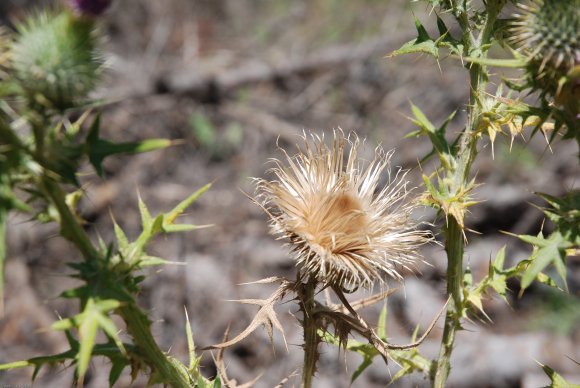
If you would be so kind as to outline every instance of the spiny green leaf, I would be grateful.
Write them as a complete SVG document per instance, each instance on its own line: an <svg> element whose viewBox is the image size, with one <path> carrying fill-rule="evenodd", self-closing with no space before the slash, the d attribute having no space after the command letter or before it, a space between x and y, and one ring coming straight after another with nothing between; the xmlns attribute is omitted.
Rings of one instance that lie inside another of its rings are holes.
<svg viewBox="0 0 580 388"><path fill-rule="evenodd" d="M184 307L186 322L186 333L189 355L189 368L190 372L196 369L198 360L195 355L195 346L194 342L190 323L187 311L188 310Z"/></svg>
<svg viewBox="0 0 580 388"><path fill-rule="evenodd" d="M546 239L542 237L544 236L537 237L529 235L517 235L517 237L523 241L536 246L541 247L545 247L550 245L550 242Z"/></svg>
<svg viewBox="0 0 580 388"><path fill-rule="evenodd" d="M171 357L169 357L170 362L175 366L177 370L185 380L187 380L191 381L191 376L190 376L188 368L179 360L175 358Z"/></svg>
<svg viewBox="0 0 580 388"><path fill-rule="evenodd" d="M182 214L186 209L211 187L211 183L205 185L201 188L189 196L189 197L182 201L173 209L168 213L165 220L166 225L173 224L178 216Z"/></svg>
<svg viewBox="0 0 580 388"><path fill-rule="evenodd" d="M91 359L93 349L95 345L96 337L98 329L98 321L95 316L99 314L99 312L92 309L92 306L88 304L87 309L79 326L79 351L77 357L77 373L80 379L82 380L86 373ZM88 301L91 303L92 299Z"/></svg>
<svg viewBox="0 0 580 388"><path fill-rule="evenodd" d="M536 278L537 281L541 283L549 286L554 288L558 288L559 290L559 287L556 282L552 278L547 275L543 273L539 273Z"/></svg>
<svg viewBox="0 0 580 388"><path fill-rule="evenodd" d="M122 303L118 300L112 299L104 299L106 300L101 300L94 302L94 306L99 312L104 313L114 310L120 307Z"/></svg>
<svg viewBox="0 0 580 388"><path fill-rule="evenodd" d="M187 232L195 230L210 227L213 225L204 225L182 224L173 224L171 225L165 225L162 230L166 233L172 233Z"/></svg>
<svg viewBox="0 0 580 388"><path fill-rule="evenodd" d="M555 223L557 228L560 232L565 240L580 249L580 190L572 190L564 196L560 198L553 197L547 194L539 193L537 194L550 204L554 208L542 209L548 218Z"/></svg>
<svg viewBox="0 0 580 388"><path fill-rule="evenodd" d="M489 285L497 292L504 301L507 301L506 297L507 287L506 280L505 276L501 276L493 279L489 281Z"/></svg>
<svg viewBox="0 0 580 388"><path fill-rule="evenodd" d="M124 232L118 224L115 221L113 222L114 226L114 230L117 241L119 246L119 250L123 252L124 251L126 251L129 247L129 242Z"/></svg>
<svg viewBox="0 0 580 388"><path fill-rule="evenodd" d="M437 25L440 36L438 40L440 46L448 48L452 53L458 56L462 57L463 55L464 46L462 42L453 38L450 31L446 25L441 17L437 14Z"/></svg>
<svg viewBox="0 0 580 388"><path fill-rule="evenodd" d="M580 385L571 383L565 380L560 374L556 373L553 369L546 365L542 365L543 370L550 379L551 383L550 388L580 388Z"/></svg>
<svg viewBox="0 0 580 388"><path fill-rule="evenodd" d="M109 375L109 387L113 387L120 377L123 371L129 364L125 358L121 357L115 357L111 359L112 363Z"/></svg>
<svg viewBox="0 0 580 388"><path fill-rule="evenodd" d="M455 111L451 113L439 128L436 128L426 116L418 107L411 103L411 109L414 117L411 121L421 129L405 136L406 138L419 135L426 135L430 139L434 149L426 156L422 160L422 162L426 161L430 156L436 153L438 154L442 164L444 166L448 169L451 169L451 163L448 156L454 154L453 150L454 146L449 145L445 137L446 128L454 117L456 113Z"/></svg>
<svg viewBox="0 0 580 388"><path fill-rule="evenodd" d="M119 330L111 319L105 315L101 314L94 316L98 322L98 324L103 331L113 340L115 344L122 354L126 355L126 350L124 346L122 341L119 336Z"/></svg>
<svg viewBox="0 0 580 388"><path fill-rule="evenodd" d="M505 258L506 246L504 245L498 252L495 259L493 264L493 268L497 271L502 271L504 266Z"/></svg>
<svg viewBox="0 0 580 388"><path fill-rule="evenodd" d="M435 41L431 38L426 30L417 17L415 17L415 24L418 34L417 38L404 44L398 49L389 54L388 57L392 57L404 54L413 53L425 53L431 55L436 58L440 57L439 56L439 51Z"/></svg>
<svg viewBox="0 0 580 388"><path fill-rule="evenodd" d="M378 320L377 327L377 335L384 341L388 340L387 339L386 331L387 311L387 307L386 302L381 310Z"/></svg>
<svg viewBox="0 0 580 388"><path fill-rule="evenodd" d="M33 383L35 381L42 367L42 364L37 364L39 365L35 365L31 379Z"/></svg>
<svg viewBox="0 0 580 388"><path fill-rule="evenodd" d="M538 275L542 271L549 265L554 264L564 283L565 288L567 289L566 280L566 269L564 262L566 256L565 249L567 246L566 242L559 233L554 233L547 239L532 238L531 240L535 242L535 245L541 247L534 252L530 258L530 264L522 277L521 284L522 289L527 288ZM522 237L533 237L531 236L518 236L525 241Z"/></svg>
<svg viewBox="0 0 580 388"><path fill-rule="evenodd" d="M142 223L141 221L143 230L147 230L150 229L151 224L152 220L152 217L146 205L142 199L140 195L138 195L138 204L140 212Z"/></svg>
<svg viewBox="0 0 580 388"><path fill-rule="evenodd" d="M55 322L51 325L51 329L56 330L68 330L73 328L77 326L77 324L74 318L68 318L66 319L61 319Z"/></svg>
<svg viewBox="0 0 580 388"><path fill-rule="evenodd" d="M417 124L426 131L431 133L435 133L436 129L434 125L430 122L423 112L415 105L411 102L411 108L414 115L416 119L416 124Z"/></svg>
<svg viewBox="0 0 580 388"><path fill-rule="evenodd" d="M488 285L492 287L500 296L503 300L507 302L506 294L507 290L507 279L508 277L506 271L504 271L505 255L506 248L504 245L498 252L492 266L490 262L490 266L488 274L486 281Z"/></svg>
<svg viewBox="0 0 580 388"><path fill-rule="evenodd" d="M95 169L99 176L103 175L102 163L105 158L112 155L124 153L131 153L129 154L141 153L166 148L173 144L171 140L165 139L150 139L139 142L132 142L116 143L100 138L100 114L95 120L87 137L86 146L86 152L92 165Z"/></svg>
<svg viewBox="0 0 580 388"><path fill-rule="evenodd" d="M428 374L431 367L431 362L420 354L416 348L411 350L393 350L389 351L389 355L402 367L391 379L390 385L402 377L417 371Z"/></svg>
<svg viewBox="0 0 580 388"><path fill-rule="evenodd" d="M24 361L19 361L2 364L0 364L0 371L7 370L17 369L19 368L28 367L34 365L28 360L22 360Z"/></svg>
<svg viewBox="0 0 580 388"><path fill-rule="evenodd" d="M163 231L163 227L165 220L165 216L164 214L160 214L155 217L150 227L149 233L152 237L159 233Z"/></svg>
<svg viewBox="0 0 580 388"><path fill-rule="evenodd" d="M77 374L81 380L86 372L95 346L96 336L99 327L103 329L107 334L115 343L118 348L122 353L126 353L125 348L118 334L118 330L112 320L105 314L119 307L121 303L117 300L109 299L97 301L93 298L89 298L82 313L78 314L74 317L57 321L51 326L55 330L67 330L67 337L77 360ZM79 334L79 342L75 341L70 335L68 330L78 326ZM78 342L78 352L73 349L77 349Z"/></svg>
<svg viewBox="0 0 580 388"><path fill-rule="evenodd" d="M64 352L53 355L47 356L43 356L31 358L27 360L13 362L5 364L0 364L0 370L6 370L34 366L41 366L45 364L50 364L61 363L68 360L73 360L77 354L76 350L69 350Z"/></svg>
<svg viewBox="0 0 580 388"><path fill-rule="evenodd" d="M354 372L351 379L351 385L372 363L374 358L364 357L363 361L357 368Z"/></svg>
<svg viewBox="0 0 580 388"><path fill-rule="evenodd" d="M433 56L438 59L438 49L434 41L431 40L422 42L418 42L417 40L413 40L406 43L398 49L389 54L388 57L392 57L405 54L416 53L425 53Z"/></svg>
<svg viewBox="0 0 580 388"><path fill-rule="evenodd" d="M142 268L154 266L172 264L183 265L186 263L179 262L175 262L169 261L159 257L147 255L144 255L140 257L138 265L139 268Z"/></svg>

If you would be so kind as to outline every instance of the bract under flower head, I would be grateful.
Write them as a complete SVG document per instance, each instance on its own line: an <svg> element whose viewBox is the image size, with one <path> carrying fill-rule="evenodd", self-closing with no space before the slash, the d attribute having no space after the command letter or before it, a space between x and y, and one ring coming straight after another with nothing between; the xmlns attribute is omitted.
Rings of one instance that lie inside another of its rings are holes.
<svg viewBox="0 0 580 388"><path fill-rule="evenodd" d="M272 170L275 180L258 180L259 192L258 199L270 215L274 233L288 240L293 254L302 273L307 276L313 276L322 283L339 286L351 290L360 287L370 287L376 282L383 282L386 275L400 280L399 267L411 268L419 258L418 247L432 240L431 233L417 229L418 223L410 217L417 204L407 201L408 193L405 173L397 173L394 177L390 176L389 169L392 152L386 153L380 147L376 149L374 159L366 163L358 158L359 140L355 135L346 137L342 131L335 131L331 147L326 145L323 138L312 135L310 139L305 136L305 148L295 156L290 156L285 152L285 161L274 160L276 165ZM377 192L377 187L383 176L387 172L389 179L387 185Z"/></svg>

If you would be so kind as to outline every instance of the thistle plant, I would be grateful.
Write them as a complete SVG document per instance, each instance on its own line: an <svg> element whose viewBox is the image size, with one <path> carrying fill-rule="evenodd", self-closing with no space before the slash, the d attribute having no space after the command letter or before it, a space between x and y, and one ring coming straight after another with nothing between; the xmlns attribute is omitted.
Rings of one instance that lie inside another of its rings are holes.
<svg viewBox="0 0 580 388"><path fill-rule="evenodd" d="M284 333L272 307L288 294L293 294L297 299L302 315L301 325L304 331L304 360L301 387L312 387L319 355L318 346L334 327L332 338L338 338L338 343L346 347L349 333L358 333L368 340L385 360L395 357L388 351L413 348L422 342L433 326L429 327L421 339L409 345L394 345L387 342L357 313L355 309L383 299L392 291L387 290L361 301L350 303L345 295L361 288L370 289L377 283L385 290L387 279L402 281L401 269L412 270L421 259L419 247L432 241L431 232L420 229L420 224L410 216L419 205L417 200L411 200L405 173L400 171L391 176L390 163L392 154L377 146L373 160L365 163L358 155L361 142L355 134L346 135L340 130L336 130L328 146L323 137L304 135L304 147L293 157L283 150L284 160L274 160L275 167L271 169L272 179L257 179L258 194L255 200L270 217L273 234L286 241L297 268L296 281L278 278L266 279L265 282L280 282L281 286L269 299L260 301L240 301L262 306L250 326L236 338L214 347L221 348L230 346L242 340L261 324L266 325L271 337L273 326ZM341 301L341 306L320 302L314 296L323 289L331 289ZM390 179L380 190L379 181L386 176Z"/></svg>
<svg viewBox="0 0 580 388"><path fill-rule="evenodd" d="M461 132L453 138L445 132L455 112L439 126L433 124L417 106L412 105L413 121L417 128L409 137L426 136L433 145L433 150L425 159L437 155L439 164L432 173L424 176L425 191L421 198L423 203L438 210L442 217L442 235L448 260L447 275L448 302L439 356L431 361L421 355L417 346L425 339L425 335L408 345L395 346L386 342L385 309L375 330L355 310L387 297L390 290L360 301L350 303L344 294L360 288L369 288L376 283L383 285L385 277L400 279L399 267L412 267L419 259L418 248L432 239L429 234L418 229L409 216L417 202L408 202L404 173L396 175L384 188L377 190L380 177L388 169L390 154L378 149L374 159L367 165L356 160L359 141L335 131L331 147L315 136L296 156L285 155L285 161L276 160L272 180L258 180L259 193L256 200L268 214L274 234L286 240L297 265L297 280L270 278L260 282L281 282L277 291L265 300L241 300L261 307L252 323L234 339L215 346L222 349L241 341L260 325L265 325L271 337L274 328L284 331L274 312L274 305L289 294L294 295L302 313L301 325L304 331L304 361L301 387L311 387L318 357L318 343L325 341L359 353L364 360L353 376L354 381L377 356L393 360L403 366L392 381L414 372L423 372L436 388L444 387L451 371L451 358L457 333L466 319L479 314L486 316L482 301L493 291L507 301L507 279L518 278L523 292L534 281L566 288L566 257L577 254L579 247L578 193L574 191L561 198L541 194L551 207L545 210L546 216L556 224L556 230L548 237L520 235L516 237L535 246L531 256L510 268L505 268L506 252L503 248L490 264L487 275L475 282L471 273L464 270L464 250L470 236L465 224L469 208L478 205L472 190L482 183L475 180L472 168L485 140L492 143L505 132L513 139L530 127L532 134L540 132L552 143L561 131L569 138L578 138L578 28L580 8L576 1L517 1L489 0L484 2L428 0L434 11L439 36L431 37L420 20L415 20L418 37L391 53L390 57L413 53L429 54L439 60L446 52L463 64L469 76L469 99L466 103L467 119ZM494 70L503 67L520 69L519 79L502 79L494 92L490 81ZM318 291L331 289L342 304L323 303L315 299ZM488 58L489 49L496 45L507 48L513 59ZM553 280L544 272L550 264L556 268L560 281ZM543 368L555 383L565 381L547 366ZM367 344L348 337L355 333L362 335ZM447 26L449 22L461 33L456 37ZM526 91L536 99L531 103L523 99Z"/></svg>
<svg viewBox="0 0 580 388"><path fill-rule="evenodd" d="M482 4L466 0L427 0L433 8L439 36L431 37L420 20L414 20L419 36L391 54L425 53L439 60L445 51L462 62L469 77L469 99L466 103L467 119L460 134L450 140L445 128L455 113L439 127L429 121L419 108L413 105L414 122L419 129L409 136L427 136L433 144L433 155L438 156L439 164L433 174L424 176L426 191L424 201L442 213L444 220L443 233L447 255L447 289L451 299L446 316L439 357L433 361L429 374L434 387L444 387L451 369L450 361L457 331L462 329L463 320L476 313L483 313L482 300L492 289L505 299L508 278L520 278L522 292L535 280L554 286L558 283L543 272L550 265L554 265L560 278L560 285L566 289L566 258L577 253L580 246L577 191L570 192L563 198L541 195L554 208L545 210L546 216L556 224L556 230L549 237L520 235L516 237L535 246L532 255L512 268L504 268L505 250L500 251L489 267L489 273L475 285L469 273L464 271L463 260L465 245L469 239L465 224L468 208L477 204L472 195L473 188L478 184L473 177L472 168L486 135L491 143L508 128L512 139L530 126L532 134L542 131L552 143L560 131L565 132L565 137L579 139L578 92L578 78L580 7L578 1L541 0L519 1L487 0ZM502 78L494 93L490 81L493 73L504 66L521 70L519 80ZM488 57L490 48L498 45L508 48L514 59L496 59ZM519 92L530 92L536 99L531 103L525 102ZM461 33L455 36L446 23L452 23Z"/></svg>
<svg viewBox="0 0 580 388"><path fill-rule="evenodd" d="M269 277L255 283L279 285L267 299L244 299L239 302L259 307L254 318L243 332L208 348L220 350L215 360L219 375L214 381L202 376L187 314L184 320L190 362L184 363L161 349L152 334L150 317L137 303L145 268L169 264L165 259L148 254L148 244L157 235L196 230L199 226L178 224L178 217L210 187L206 184L168 212L153 216L140 198L141 231L134 240L113 219L114 241L92 239L76 206L83 194L79 169L88 163L103 178L103 160L117 154L153 151L173 145L167 138L117 144L102 137L98 103L90 99L105 69L98 20L112 1L69 0L69 8L38 13L20 24L14 33L0 32L0 271L5 266L7 215L19 211L34 220L58 224L61 236L76 246L80 258L68 265L82 285L63 292L62 297L78 301L78 313L57 320L51 327L64 333L70 349L63 352L0 365L0 370L33 367L35 377L42 367L57 363L74 365L76 383L81 387L93 357L105 357L112 363L108 382L113 387L125 369L148 375L150 385L217 387L236 385L226 377L222 352L264 325L271 339L275 330L285 333L274 307L287 298L296 302L304 337L301 387L313 387L322 341L362 355L363 361L353 374L351 383L378 357L401 365L391 382L416 371L425 374L436 388L444 387L452 370L451 357L463 321L486 314L482 301L494 292L507 301L507 281L515 278L523 292L535 281L566 290L567 258L580 252L580 191L573 190L559 197L546 193L538 194L547 204L544 212L555 228L549 235L513 235L532 246L531 256L506 269L506 248L501 249L480 280L464 269L464 249L472 235L465 225L471 207L479 204L472 191L479 183L471 170L483 147L505 134L513 139L526 131L543 134L552 147L561 139L580 139L579 0L422 0L432 8L438 36L432 37L419 19L414 20L418 35L389 56L423 53L441 60L445 55L462 64L469 78L469 98L461 108L467 112L461 131L454 135L446 132L455 112L437 126L416 105L411 105L415 130L408 137L427 136L434 148L423 160L436 157L436 167L423 175L424 193L409 187L406 170L391 171L391 153L378 146L369 161L359 157L365 144L354 134L336 130L328 137L305 134L296 154L281 149L283 157L274 160L269 178L256 179L257 193L253 201L265 211L274 236L285 242L296 266L296 278ZM416 330L409 344L392 344L387 340L385 308L376 324L368 322L357 310L386 299L404 279L404 272L413 272L420 263L430 261L419 250L435 238L411 213L425 204L438 210L440 233L447 256L447 303L419 338ZM443 312L445 317L439 355L432 361L422 355L419 348ZM361 300L348 300L359 288L371 294L375 287L380 291ZM488 57L492 47L504 48L510 59ZM566 382L548 366L542 366L555 385ZM518 70L517 78L503 78L502 67ZM548 266L556 269L557 279L548 276Z"/></svg>
<svg viewBox="0 0 580 388"><path fill-rule="evenodd" d="M173 143L166 139L151 139L140 142L114 143L101 137L99 116L86 106L91 102L90 93L99 81L104 62L99 46L101 39L94 16L104 11L108 2L81 2L75 2L74 13L67 9L41 12L21 23L13 35L3 31L0 37L0 197L0 265L2 269L6 257L5 240L8 214L19 211L38 221L56 223L60 229L60 235L74 245L82 259L69 263L74 277L81 281L81 286L62 292L62 297L78 301L79 313L56 320L51 329L64 332L70 349L63 352L0 365L0 370L28 367L34 368L33 379L42 367L57 364L74 365L76 382L81 387L91 360L95 357L105 357L112 363L108 382L113 387L125 369L130 368L133 378L140 372L149 375L149 384L164 384L176 387L219 386L220 380L210 381L200 374L189 322L184 319L190 352L190 361L187 365L163 351L156 342L151 331L151 321L137 300L146 267L165 265L167 260L147 254L147 245L157 234L192 231L199 226L178 223L178 218L210 185L204 186L166 213L152 216L143 202L139 201L143 230L133 241L113 219L112 226L117 240L108 242L91 238L76 207L84 192L79 182L79 168L89 162L98 175L103 175L102 163L105 158L121 153L139 153L168 147ZM129 340L122 341L121 331L126 333ZM99 332L105 340L98 340Z"/></svg>

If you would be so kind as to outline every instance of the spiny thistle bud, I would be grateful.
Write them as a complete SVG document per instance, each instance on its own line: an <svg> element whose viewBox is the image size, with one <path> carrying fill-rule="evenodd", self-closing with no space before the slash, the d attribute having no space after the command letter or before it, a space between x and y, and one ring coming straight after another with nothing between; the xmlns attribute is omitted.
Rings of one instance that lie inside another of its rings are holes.
<svg viewBox="0 0 580 388"><path fill-rule="evenodd" d="M76 12L81 15L88 16L98 16L105 12L112 2L112 0L68 0L69 6Z"/></svg>
<svg viewBox="0 0 580 388"><path fill-rule="evenodd" d="M92 21L77 19L67 12L57 14L43 13L31 18L18 27L19 35L14 44L11 51L15 76L22 88L27 99L32 102L40 103L49 107L62 110L75 106L78 102L83 100L94 87L99 77L102 61L97 49L97 38Z"/></svg>
<svg viewBox="0 0 580 388"><path fill-rule="evenodd" d="M400 267L409 268L420 258L418 248L433 238L428 231L418 230L418 223L410 217L418 203L407 201L409 192L404 173L397 173L384 188L376 192L383 173L389 169L392 152L386 153L380 147L376 149L374 158L370 163L359 160L357 155L360 142L356 136L345 137L342 131L335 131L331 148L326 145L323 138L312 135L312 141L305 137L305 148L292 157L285 153L286 163L276 159L272 171L276 180L258 180L258 199L270 216L274 233L288 240L294 257L303 275L316 278L319 282L351 290L360 287L370 287L376 282L383 282L385 274L397 279L402 278L398 271ZM348 147L346 160L344 154Z"/></svg>
<svg viewBox="0 0 580 388"><path fill-rule="evenodd" d="M518 4L519 13L515 15L515 20L512 24L510 41L530 59L528 69L530 83L533 88L553 96L557 94L568 73L576 66L580 65L580 0L531 0L526 3Z"/></svg>

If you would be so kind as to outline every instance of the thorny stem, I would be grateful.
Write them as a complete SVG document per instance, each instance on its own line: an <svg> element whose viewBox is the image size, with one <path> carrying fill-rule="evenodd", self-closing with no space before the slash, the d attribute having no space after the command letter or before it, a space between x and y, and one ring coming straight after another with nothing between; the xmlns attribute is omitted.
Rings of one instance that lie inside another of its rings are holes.
<svg viewBox="0 0 580 388"><path fill-rule="evenodd" d="M186 388L191 386L188 380L163 352L156 343L150 331L150 321L133 300L120 306L118 310L119 315L124 319L129 333L132 337L135 345L142 353L147 363L160 375L163 382L177 388ZM98 264L104 259L92 243L89 237L65 201L66 195L57 182L44 175L41 179L40 184L44 192L56 208L59 214L62 234L80 250L87 262Z"/></svg>
<svg viewBox="0 0 580 388"><path fill-rule="evenodd" d="M4 316L4 269L6 257L6 233L7 215L7 211L0 206L0 318Z"/></svg>
<svg viewBox="0 0 580 388"><path fill-rule="evenodd" d="M448 293L451 297L450 303L446 315L443 336L438 360L434 377L434 387L439 388L444 388L450 369L450 360L454 342L456 330L460 327L460 321L462 309L463 253L464 249L462 232L461 228L457 222L453 217L449 217L445 238L446 238L446 250L448 258L447 279L447 285Z"/></svg>
<svg viewBox="0 0 580 388"><path fill-rule="evenodd" d="M143 353L144 358L148 363L153 365L162 378L163 382L170 385L175 388L187 388L192 386L189 381L161 350L152 335L150 329L150 321L140 308L133 302L131 302L119 308L119 313L126 323L128 332L132 337L136 345Z"/></svg>
<svg viewBox="0 0 580 388"><path fill-rule="evenodd" d="M301 388L310 388L312 385L312 380L316 370L316 365L318 357L318 351L319 337L317 331L317 326L313 315L315 306L315 301L314 296L317 283L315 277L310 277L307 282L303 287L302 303L303 317L304 343L304 361Z"/></svg>
<svg viewBox="0 0 580 388"><path fill-rule="evenodd" d="M451 301L446 316L442 341L439 355L432 378L434 388L444 388L450 371L450 360L453 349L456 331L460 328L460 321L463 314L462 288L464 275L463 271L464 237L461 225L462 220L458 220L449 215L447 226L445 230L445 247L448 259L447 278L447 288ZM471 166L477 154L477 139L476 132L480 124L481 116L481 101L485 98L487 79L487 74L484 66L477 64L471 64L469 68L470 84L470 97L468 109L468 122L462 135L455 169L452 173L452 189L457 193L469 184ZM496 19L501 7L498 0L490 0L487 4L487 12L484 26L480 35L475 39L471 33L466 8L454 14L464 32L463 39L467 56L476 54L482 57L486 56L486 47L490 42L493 35L493 29ZM459 9L453 1L454 10Z"/></svg>
<svg viewBox="0 0 580 388"><path fill-rule="evenodd" d="M99 262L101 256L92 243L90 239L80 224L77 218L73 213L66 202L66 195L57 182L45 175L42 176L40 184L44 193L51 201L56 208L60 217L61 232L63 236L74 244L81 252L87 262L95 263Z"/></svg>

